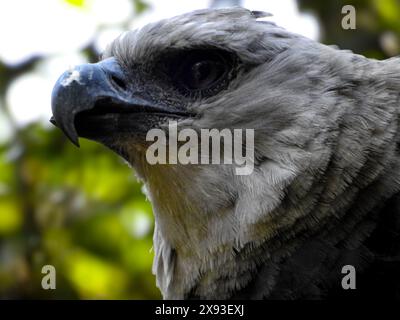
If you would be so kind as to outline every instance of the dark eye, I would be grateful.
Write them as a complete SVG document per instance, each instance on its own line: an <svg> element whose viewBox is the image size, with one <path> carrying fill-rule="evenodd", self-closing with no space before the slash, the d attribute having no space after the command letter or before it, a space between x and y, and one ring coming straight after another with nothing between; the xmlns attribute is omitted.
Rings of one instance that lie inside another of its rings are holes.
<svg viewBox="0 0 400 320"><path fill-rule="evenodd" d="M226 87L234 68L234 58L232 54L221 50L193 50L191 51L181 52L172 58L169 68L169 73L176 87L182 92L187 95L194 96L200 95L204 96L212 94Z"/></svg>
<svg viewBox="0 0 400 320"><path fill-rule="evenodd" d="M199 90L205 89L210 87L218 81L225 73L226 69L223 61L219 61L218 59L211 59L208 57L199 57L185 62L182 66L181 70L181 74L183 82L182 83L190 89Z"/></svg>

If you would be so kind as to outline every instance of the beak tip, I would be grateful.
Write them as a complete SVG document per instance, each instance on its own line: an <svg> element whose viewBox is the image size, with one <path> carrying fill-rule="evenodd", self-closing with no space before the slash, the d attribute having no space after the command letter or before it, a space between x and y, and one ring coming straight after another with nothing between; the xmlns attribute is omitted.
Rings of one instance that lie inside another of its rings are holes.
<svg viewBox="0 0 400 320"><path fill-rule="evenodd" d="M79 140L75 130L64 130L62 127L61 129L68 138L76 147L80 148ZM59 128L61 128L60 127L54 117L53 115L49 120L50 123Z"/></svg>
<svg viewBox="0 0 400 320"><path fill-rule="evenodd" d="M62 131L67 138L77 147L79 148L80 147L78 134L77 133L74 127L70 125L63 126L62 123L63 122L57 122L54 117L51 117L50 122L51 123Z"/></svg>
<svg viewBox="0 0 400 320"><path fill-rule="evenodd" d="M77 135L73 133L66 132L64 131L65 134L68 138L76 147L80 148L79 139Z"/></svg>

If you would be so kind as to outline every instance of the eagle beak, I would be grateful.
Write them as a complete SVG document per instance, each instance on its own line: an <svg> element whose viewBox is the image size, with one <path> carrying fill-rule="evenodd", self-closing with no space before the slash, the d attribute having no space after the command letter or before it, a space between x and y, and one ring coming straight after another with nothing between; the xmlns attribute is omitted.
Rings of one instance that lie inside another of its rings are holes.
<svg viewBox="0 0 400 320"><path fill-rule="evenodd" d="M76 116L82 112L94 109L99 102L106 99L113 100L118 104L127 102L123 93L124 85L126 82L125 76L115 58L110 58L98 63L92 64L83 64L63 73L56 83L53 89L51 101L53 116L49 121L61 129L64 133L75 145L79 146L78 135L75 120Z"/></svg>
<svg viewBox="0 0 400 320"><path fill-rule="evenodd" d="M51 101L53 116L49 121L61 129L64 133L75 145L79 146L78 136L100 141L108 140L112 134L125 131L130 131L141 115L150 113L167 114L183 114L184 112L165 106L161 106L147 99L142 98L134 93L140 91L131 84L115 58L109 58L98 63L81 65L62 74L53 88Z"/></svg>

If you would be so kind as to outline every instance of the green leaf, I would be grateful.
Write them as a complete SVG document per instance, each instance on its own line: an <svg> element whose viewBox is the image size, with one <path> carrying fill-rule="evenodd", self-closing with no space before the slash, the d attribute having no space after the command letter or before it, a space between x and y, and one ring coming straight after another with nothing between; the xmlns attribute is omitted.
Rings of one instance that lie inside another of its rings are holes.
<svg viewBox="0 0 400 320"><path fill-rule="evenodd" d="M70 5L77 7L83 7L85 6L85 2L87 1L84 0L63 0Z"/></svg>
<svg viewBox="0 0 400 320"><path fill-rule="evenodd" d="M97 257L83 250L75 250L70 253L66 259L66 267L64 271L78 292L81 298L88 299L115 299L122 298L128 287L129 279L126 273L116 266Z"/></svg>
<svg viewBox="0 0 400 320"><path fill-rule="evenodd" d="M8 235L13 233L20 229L22 225L23 221L23 213L19 204L17 200L11 197L9 198L2 196L0 199L0 235Z"/></svg>

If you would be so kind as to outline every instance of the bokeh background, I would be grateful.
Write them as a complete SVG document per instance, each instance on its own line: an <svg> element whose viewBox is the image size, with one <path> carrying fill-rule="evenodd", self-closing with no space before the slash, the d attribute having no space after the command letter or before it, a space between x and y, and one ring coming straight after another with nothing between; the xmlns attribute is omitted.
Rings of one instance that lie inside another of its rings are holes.
<svg viewBox="0 0 400 320"><path fill-rule="evenodd" d="M51 88L58 77L64 70L79 63L96 61L107 44L125 30L134 29L146 23L192 10L213 6L241 5L250 9L267 11L274 14L271 20L288 29L314 39L378 59L394 56L400 54L400 0L321 1L317 0L255 0L251 1L207 0L194 1L174 0L0 0L0 298L99 299L159 299L160 295L151 272L153 219L150 205L141 191L141 185L137 182L131 169L115 155L100 145L82 139L80 149L74 148L58 130L49 124ZM57 290L43 290L41 286L41 268L47 264L55 265L57 272ZM342 7L350 3L356 8L357 30L341 29Z"/></svg>

